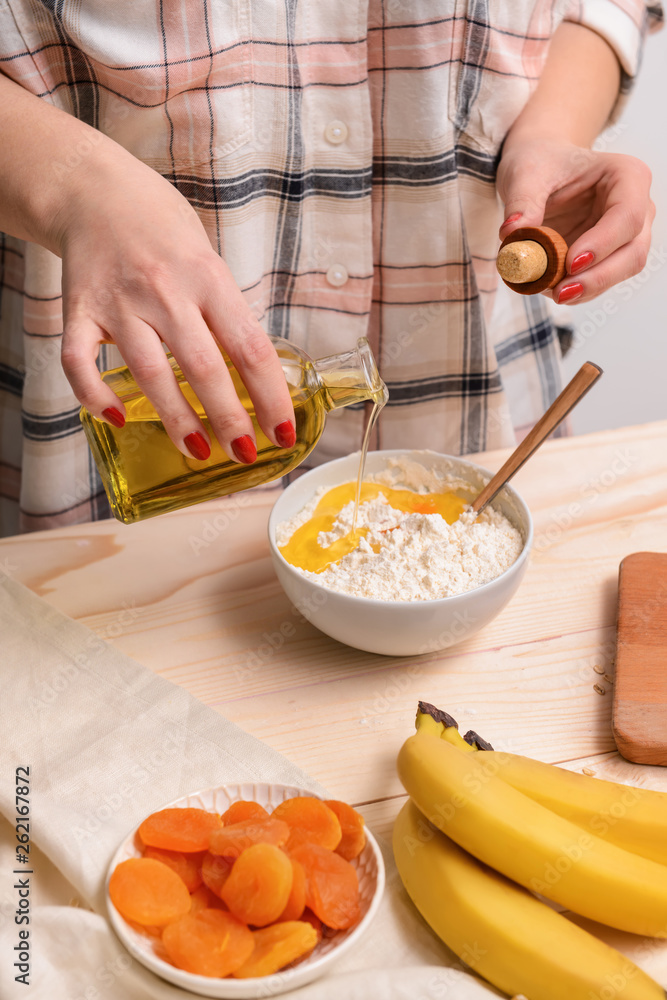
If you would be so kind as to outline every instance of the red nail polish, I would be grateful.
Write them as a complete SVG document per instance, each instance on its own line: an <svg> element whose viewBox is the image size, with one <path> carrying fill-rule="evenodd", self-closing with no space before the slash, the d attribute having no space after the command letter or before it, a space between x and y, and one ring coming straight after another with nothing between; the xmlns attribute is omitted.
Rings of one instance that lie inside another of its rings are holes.
<svg viewBox="0 0 667 1000"><path fill-rule="evenodd" d="M109 407L103 410L102 414L105 419L114 426L121 429L125 424L126 420L124 415L115 407Z"/></svg>
<svg viewBox="0 0 667 1000"><path fill-rule="evenodd" d="M276 426L274 432L277 440L280 447L285 449L292 448L296 442L296 433L294 425L291 421L287 420Z"/></svg>
<svg viewBox="0 0 667 1000"><path fill-rule="evenodd" d="M583 291L583 286L579 283L575 283L570 285L565 286L560 292L557 300L559 304L574 300L582 295Z"/></svg>
<svg viewBox="0 0 667 1000"><path fill-rule="evenodd" d="M589 251L577 255L573 260L570 269L570 274L577 274L592 263L594 259L594 254Z"/></svg>
<svg viewBox="0 0 667 1000"><path fill-rule="evenodd" d="M210 457L211 451L209 444L200 432L194 432L184 437L184 443L195 459L203 461Z"/></svg>
<svg viewBox="0 0 667 1000"><path fill-rule="evenodd" d="M508 217L502 224L501 228L503 228L507 225L512 223L516 221L521 217L522 213L520 212L515 212Z"/></svg>
<svg viewBox="0 0 667 1000"><path fill-rule="evenodd" d="M232 441L232 449L238 461L244 464L250 464L254 463L257 457L257 451L255 443L249 435L244 435Z"/></svg>

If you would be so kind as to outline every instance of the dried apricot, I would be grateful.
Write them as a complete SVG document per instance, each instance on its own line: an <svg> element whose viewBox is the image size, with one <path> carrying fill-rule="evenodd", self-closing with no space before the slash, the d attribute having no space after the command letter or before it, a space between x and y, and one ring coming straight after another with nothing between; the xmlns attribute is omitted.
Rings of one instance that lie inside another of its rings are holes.
<svg viewBox="0 0 667 1000"><path fill-rule="evenodd" d="M296 921L300 919L305 908L306 890L306 879L305 872L300 863L293 859L290 859L292 867L292 885L286 906L278 919L282 922L287 921Z"/></svg>
<svg viewBox="0 0 667 1000"><path fill-rule="evenodd" d="M139 827L139 836L144 845L182 852L197 852L207 850L209 845L209 839L212 831L221 827L222 821L217 814L194 808L167 808L154 813L147 817Z"/></svg>
<svg viewBox="0 0 667 1000"><path fill-rule="evenodd" d="M342 833L341 840L335 849L344 859L350 861L357 857L364 848L366 841L363 816L347 803L337 800L326 800L325 804L336 814L341 825Z"/></svg>
<svg viewBox="0 0 667 1000"><path fill-rule="evenodd" d="M126 922L135 932L140 934L143 936L153 939L153 943L160 942L163 928L161 927L150 925L142 925L133 921L124 918Z"/></svg>
<svg viewBox="0 0 667 1000"><path fill-rule="evenodd" d="M179 968L191 973L212 977L224 977L233 973L244 964L254 949L253 933L231 914L220 909L205 909L186 916L165 928L162 938L164 947L170 961Z"/></svg>
<svg viewBox="0 0 667 1000"><path fill-rule="evenodd" d="M290 834L290 828L287 823L269 816L264 820L247 821L225 826L212 832L210 839L210 853L236 859L245 849L254 844L263 843L272 844L279 847L286 843Z"/></svg>
<svg viewBox="0 0 667 1000"><path fill-rule="evenodd" d="M220 856L206 852L203 858L201 870L201 876L204 883L217 897L221 896L222 889L231 871L233 862L232 859L226 859Z"/></svg>
<svg viewBox="0 0 667 1000"><path fill-rule="evenodd" d="M255 801L249 800L240 800L231 804L229 808L222 814L222 821L225 826L241 822L268 818L269 814L265 808Z"/></svg>
<svg viewBox="0 0 667 1000"><path fill-rule="evenodd" d="M190 913L198 912L204 909L218 908L219 909L226 909L225 905L206 885L202 885L191 894L191 906Z"/></svg>
<svg viewBox="0 0 667 1000"><path fill-rule="evenodd" d="M235 916L246 923L262 928L278 919L286 907L291 890L293 874L290 859L280 848L267 842L250 845L235 861L231 872L222 889L221 897Z"/></svg>
<svg viewBox="0 0 667 1000"><path fill-rule="evenodd" d="M303 957L313 949L317 942L317 933L311 924L295 920L271 925L252 932L254 941L254 949L250 956L234 973L234 978L246 978L270 975L278 971L286 965Z"/></svg>
<svg viewBox="0 0 667 1000"><path fill-rule="evenodd" d="M292 831L288 845L288 850L300 843L314 843L331 850L335 849L340 841L342 834L341 825L335 813L321 800L308 796L298 796L284 801L273 810L272 817L288 823Z"/></svg>
<svg viewBox="0 0 667 1000"><path fill-rule="evenodd" d="M130 858L117 865L109 880L109 896L114 906L125 919L140 924L161 927L189 913L191 903L190 895L183 881L171 868L159 861L148 858Z"/></svg>
<svg viewBox="0 0 667 1000"><path fill-rule="evenodd" d="M294 849L292 855L303 867L306 874L306 904L322 921L326 926L336 929L346 929L354 925L360 917L359 891L357 874L352 865L335 852L314 844L304 844Z"/></svg>
<svg viewBox="0 0 667 1000"><path fill-rule="evenodd" d="M143 854L144 858L152 858L165 864L173 870L181 877L189 892L194 892L202 883L200 871L204 852L186 853L148 846L144 850Z"/></svg>
<svg viewBox="0 0 667 1000"><path fill-rule="evenodd" d="M323 928L322 921L306 906L300 920L309 922L314 928L317 934L317 939L318 943L322 939L323 933Z"/></svg>

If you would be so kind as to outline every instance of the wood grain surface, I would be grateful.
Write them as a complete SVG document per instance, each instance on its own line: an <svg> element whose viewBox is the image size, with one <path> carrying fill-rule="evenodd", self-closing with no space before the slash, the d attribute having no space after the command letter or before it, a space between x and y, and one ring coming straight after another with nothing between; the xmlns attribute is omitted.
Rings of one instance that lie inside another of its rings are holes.
<svg viewBox="0 0 667 1000"><path fill-rule="evenodd" d="M273 573L266 536L268 515L277 491L254 491L127 526L112 520L0 540L0 568L149 668L177 684L282 753L322 782L332 795L360 806L370 822L388 830L404 796L394 768L398 748L412 731L418 698L439 706L501 748L580 769L594 759L596 773L667 790L667 769L633 764L618 756L611 727L619 564L631 552L667 550L667 421L648 425L547 442L513 480L534 515L535 539L529 568L516 596L496 620L462 644L441 652L410 658L383 657L348 648L321 634L290 605ZM474 456L478 463L495 472L509 454L505 451Z"/></svg>
<svg viewBox="0 0 667 1000"><path fill-rule="evenodd" d="M667 765L667 552L637 552L626 557L620 566L617 630L616 672L612 724L616 744L625 757L637 763Z"/></svg>

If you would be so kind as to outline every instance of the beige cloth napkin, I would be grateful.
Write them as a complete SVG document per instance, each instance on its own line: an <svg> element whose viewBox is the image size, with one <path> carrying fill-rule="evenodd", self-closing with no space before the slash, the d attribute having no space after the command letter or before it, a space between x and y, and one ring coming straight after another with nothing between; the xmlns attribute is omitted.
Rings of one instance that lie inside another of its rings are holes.
<svg viewBox="0 0 667 1000"><path fill-rule="evenodd" d="M107 923L104 890L107 868L120 842L147 813L186 793L220 784L252 780L284 782L322 793L323 789L299 768L178 688L125 656L6 576L0 576L0 712L2 719L0 811L5 818L0 827L0 998L39 1000L167 1000L193 996L156 977L128 955ZM496 994L473 977L448 965L458 963L413 910L397 879L390 853L385 850L387 888L380 912L358 948L343 958L330 975L296 992L301 1000L332 1000L336 998L440 998L454 995L461 1000L487 1000ZM30 767L30 866L16 864L15 768ZM29 987L15 979L22 971L15 966L20 929L29 928ZM15 923L17 910L21 913L21 882L29 881L29 925Z"/></svg>

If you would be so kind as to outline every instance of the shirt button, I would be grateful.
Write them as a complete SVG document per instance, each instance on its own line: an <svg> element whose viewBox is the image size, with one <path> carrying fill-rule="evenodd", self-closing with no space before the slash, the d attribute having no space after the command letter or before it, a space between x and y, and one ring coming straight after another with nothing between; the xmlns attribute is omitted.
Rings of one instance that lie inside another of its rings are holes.
<svg viewBox="0 0 667 1000"><path fill-rule="evenodd" d="M348 273L345 267L340 264L334 264L327 270L326 277L327 281L334 287L339 287L345 284L348 279Z"/></svg>
<svg viewBox="0 0 667 1000"><path fill-rule="evenodd" d="M345 141L348 136L348 129L344 122L337 120L332 120L326 127L324 131L325 138L332 144L339 144Z"/></svg>

